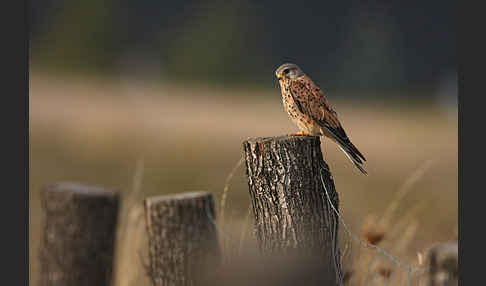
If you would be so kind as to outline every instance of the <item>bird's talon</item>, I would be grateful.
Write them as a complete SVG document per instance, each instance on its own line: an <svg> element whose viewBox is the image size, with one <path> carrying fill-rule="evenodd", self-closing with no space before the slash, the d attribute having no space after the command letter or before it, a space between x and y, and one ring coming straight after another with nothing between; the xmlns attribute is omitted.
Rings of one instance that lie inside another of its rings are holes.
<svg viewBox="0 0 486 286"><path fill-rule="evenodd" d="M301 132L286 134L289 136L300 136L309 135L303 131L299 131Z"/></svg>

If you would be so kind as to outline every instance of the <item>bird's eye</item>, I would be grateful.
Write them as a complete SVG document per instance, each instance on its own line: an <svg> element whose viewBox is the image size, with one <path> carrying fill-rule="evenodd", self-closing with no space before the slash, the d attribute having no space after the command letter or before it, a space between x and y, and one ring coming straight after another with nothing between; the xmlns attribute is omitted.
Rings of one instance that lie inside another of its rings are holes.
<svg viewBox="0 0 486 286"><path fill-rule="evenodd" d="M284 74L288 74L289 73L289 69L285 69L283 72Z"/></svg>

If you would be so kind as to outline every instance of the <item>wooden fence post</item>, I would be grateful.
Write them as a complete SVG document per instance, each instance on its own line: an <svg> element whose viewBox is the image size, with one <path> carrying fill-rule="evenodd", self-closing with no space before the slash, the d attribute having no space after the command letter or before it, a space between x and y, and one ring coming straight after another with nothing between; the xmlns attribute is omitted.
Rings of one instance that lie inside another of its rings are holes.
<svg viewBox="0 0 486 286"><path fill-rule="evenodd" d="M204 279L205 267L214 267L219 258L219 250L212 194L205 192L192 192L179 194L150 197L145 200L145 208L149 245L149 275L154 286L176 286L194 285Z"/></svg>
<svg viewBox="0 0 486 286"><path fill-rule="evenodd" d="M40 253L41 273L40 286L46 286L69 285L73 286L82 285L110 285L112 278L112 272L114 252L114 244L119 204L119 195L117 191L94 186L89 186L72 183L58 183L45 186L41 193L41 199L45 220Z"/></svg>
<svg viewBox="0 0 486 286"><path fill-rule="evenodd" d="M427 286L458 286L458 246L457 242L445 242L443 243L439 243L431 247L427 252L426 263L428 268L427 279Z"/></svg>
<svg viewBox="0 0 486 286"><path fill-rule="evenodd" d="M312 282L307 281L301 285L341 285L341 275L340 256L337 241L338 220L330 205L326 193L326 189L334 206L338 211L338 196L334 187L334 183L327 164L323 161L320 144L320 138L313 136L280 136L282 137L251 138L243 143L246 161L249 190L255 218L255 229L262 253L269 254L295 253L317 259L318 268L315 272L316 277L312 277Z"/></svg>

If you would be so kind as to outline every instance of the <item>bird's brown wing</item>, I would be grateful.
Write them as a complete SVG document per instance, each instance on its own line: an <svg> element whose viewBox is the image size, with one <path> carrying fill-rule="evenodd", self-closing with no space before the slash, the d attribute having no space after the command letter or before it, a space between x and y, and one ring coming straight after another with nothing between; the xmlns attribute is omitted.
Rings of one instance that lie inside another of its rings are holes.
<svg viewBox="0 0 486 286"><path fill-rule="evenodd" d="M337 114L332 108L328 102L320 88L316 85L306 76L302 76L302 77L292 80L290 84L290 90L293 98L297 106L301 112L308 115L330 134L344 150L347 153L358 163L362 163L362 160L366 161L365 157L358 150L350 141L346 133L342 127L337 116Z"/></svg>

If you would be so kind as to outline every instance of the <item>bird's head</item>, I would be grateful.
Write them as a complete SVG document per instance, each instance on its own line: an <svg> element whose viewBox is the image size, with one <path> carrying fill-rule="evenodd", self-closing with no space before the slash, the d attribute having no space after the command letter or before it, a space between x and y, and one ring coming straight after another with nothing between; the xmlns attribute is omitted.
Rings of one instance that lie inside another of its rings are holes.
<svg viewBox="0 0 486 286"><path fill-rule="evenodd" d="M304 74L300 68L296 65L291 63L285 63L276 69L275 74L279 81L281 80L288 79L294 79L303 75L305 75Z"/></svg>

